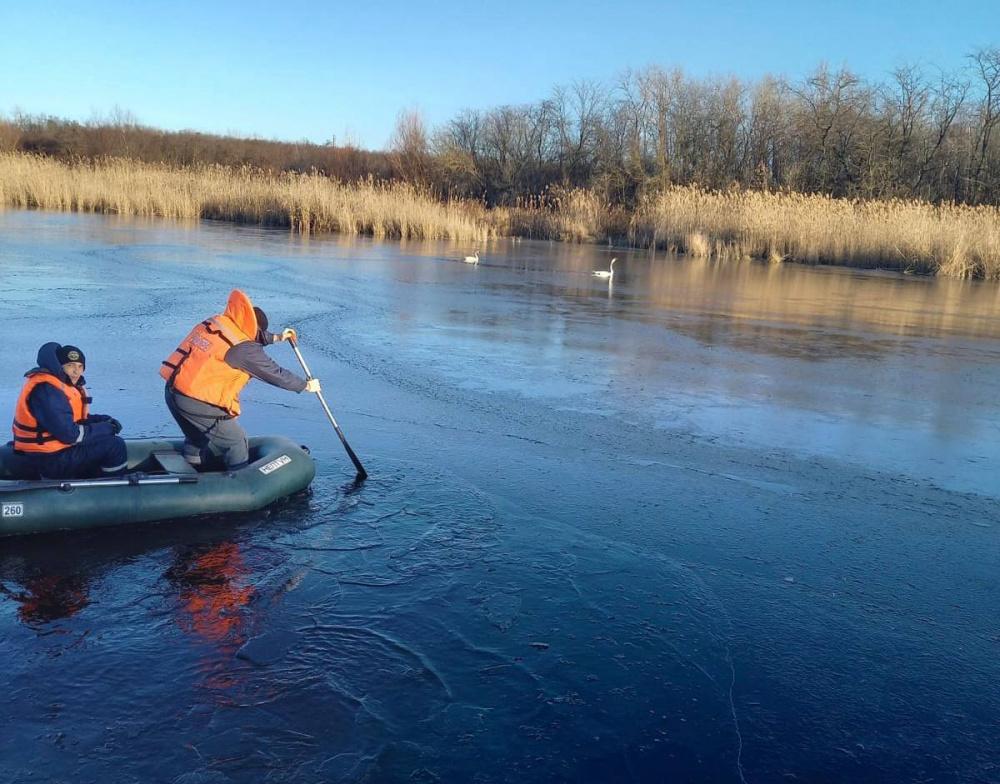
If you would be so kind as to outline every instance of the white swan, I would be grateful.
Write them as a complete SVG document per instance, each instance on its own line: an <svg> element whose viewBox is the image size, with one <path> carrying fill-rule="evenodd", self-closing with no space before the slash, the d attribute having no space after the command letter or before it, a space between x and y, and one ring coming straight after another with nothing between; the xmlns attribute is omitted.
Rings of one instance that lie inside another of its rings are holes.
<svg viewBox="0 0 1000 784"><path fill-rule="evenodd" d="M479 264L479 254L478 250L471 256L465 256L463 260L466 263L475 264Z"/></svg>
<svg viewBox="0 0 1000 784"><path fill-rule="evenodd" d="M608 279L610 282L613 278L614 272L613 266L617 259L613 258L610 263L610 267L609 270L597 270L593 271L593 276L603 279Z"/></svg>

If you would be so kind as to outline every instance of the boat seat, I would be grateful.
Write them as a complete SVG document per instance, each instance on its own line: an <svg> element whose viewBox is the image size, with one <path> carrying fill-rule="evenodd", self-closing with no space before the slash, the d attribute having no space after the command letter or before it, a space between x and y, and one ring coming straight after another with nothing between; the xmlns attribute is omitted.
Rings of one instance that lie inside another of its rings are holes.
<svg viewBox="0 0 1000 784"><path fill-rule="evenodd" d="M197 474L196 469L180 454L174 451L158 451L152 453L152 456L167 473L179 475L192 475Z"/></svg>

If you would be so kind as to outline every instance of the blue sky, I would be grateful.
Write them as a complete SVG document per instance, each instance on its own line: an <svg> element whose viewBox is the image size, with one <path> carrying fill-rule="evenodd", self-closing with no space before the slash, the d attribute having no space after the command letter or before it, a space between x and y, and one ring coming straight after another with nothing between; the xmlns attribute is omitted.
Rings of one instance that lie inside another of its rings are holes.
<svg viewBox="0 0 1000 784"><path fill-rule="evenodd" d="M869 78L883 78L893 67L910 61L956 70L974 48L1000 45L1000 0L791 2L783 0L701 2L607 1L379 2L369 3L183 0L159 3L0 0L0 112L23 111L86 120L118 106L133 113L142 123L156 127L317 141L352 139L366 147L381 148L389 138L399 109L418 107L432 126L447 120L462 109L532 102L545 96L553 86L584 78L609 82L625 69L656 65L681 68L695 76L726 75L755 78L767 73L799 78L823 60L836 67L845 64Z"/></svg>

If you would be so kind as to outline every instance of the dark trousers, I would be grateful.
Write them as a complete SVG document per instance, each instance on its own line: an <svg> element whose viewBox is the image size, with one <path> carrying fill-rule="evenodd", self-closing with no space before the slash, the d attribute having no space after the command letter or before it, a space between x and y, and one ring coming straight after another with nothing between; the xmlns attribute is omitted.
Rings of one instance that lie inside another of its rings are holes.
<svg viewBox="0 0 1000 784"><path fill-rule="evenodd" d="M192 465L199 466L211 462L212 458L222 458L227 468L240 468L250 460L247 435L235 417L231 417L222 409L179 393L167 387L165 391L165 401L171 414L183 432L185 439L184 456Z"/></svg>
<svg viewBox="0 0 1000 784"><path fill-rule="evenodd" d="M123 475L127 467L127 449L124 440L115 435L91 438L81 443L52 454L26 454L27 462L42 478L57 479L92 478Z"/></svg>

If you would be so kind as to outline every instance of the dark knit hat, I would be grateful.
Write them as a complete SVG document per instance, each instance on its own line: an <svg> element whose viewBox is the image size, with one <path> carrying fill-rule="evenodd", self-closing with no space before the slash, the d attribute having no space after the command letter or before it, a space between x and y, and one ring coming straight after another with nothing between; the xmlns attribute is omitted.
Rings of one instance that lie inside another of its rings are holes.
<svg viewBox="0 0 1000 784"><path fill-rule="evenodd" d="M62 364L66 364L70 362L78 362L86 366L85 354L78 348L71 345L66 345L60 347L56 352L57 360Z"/></svg>
<svg viewBox="0 0 1000 784"><path fill-rule="evenodd" d="M254 306L253 309L256 317L258 330L267 330L269 322L266 313L258 307Z"/></svg>

